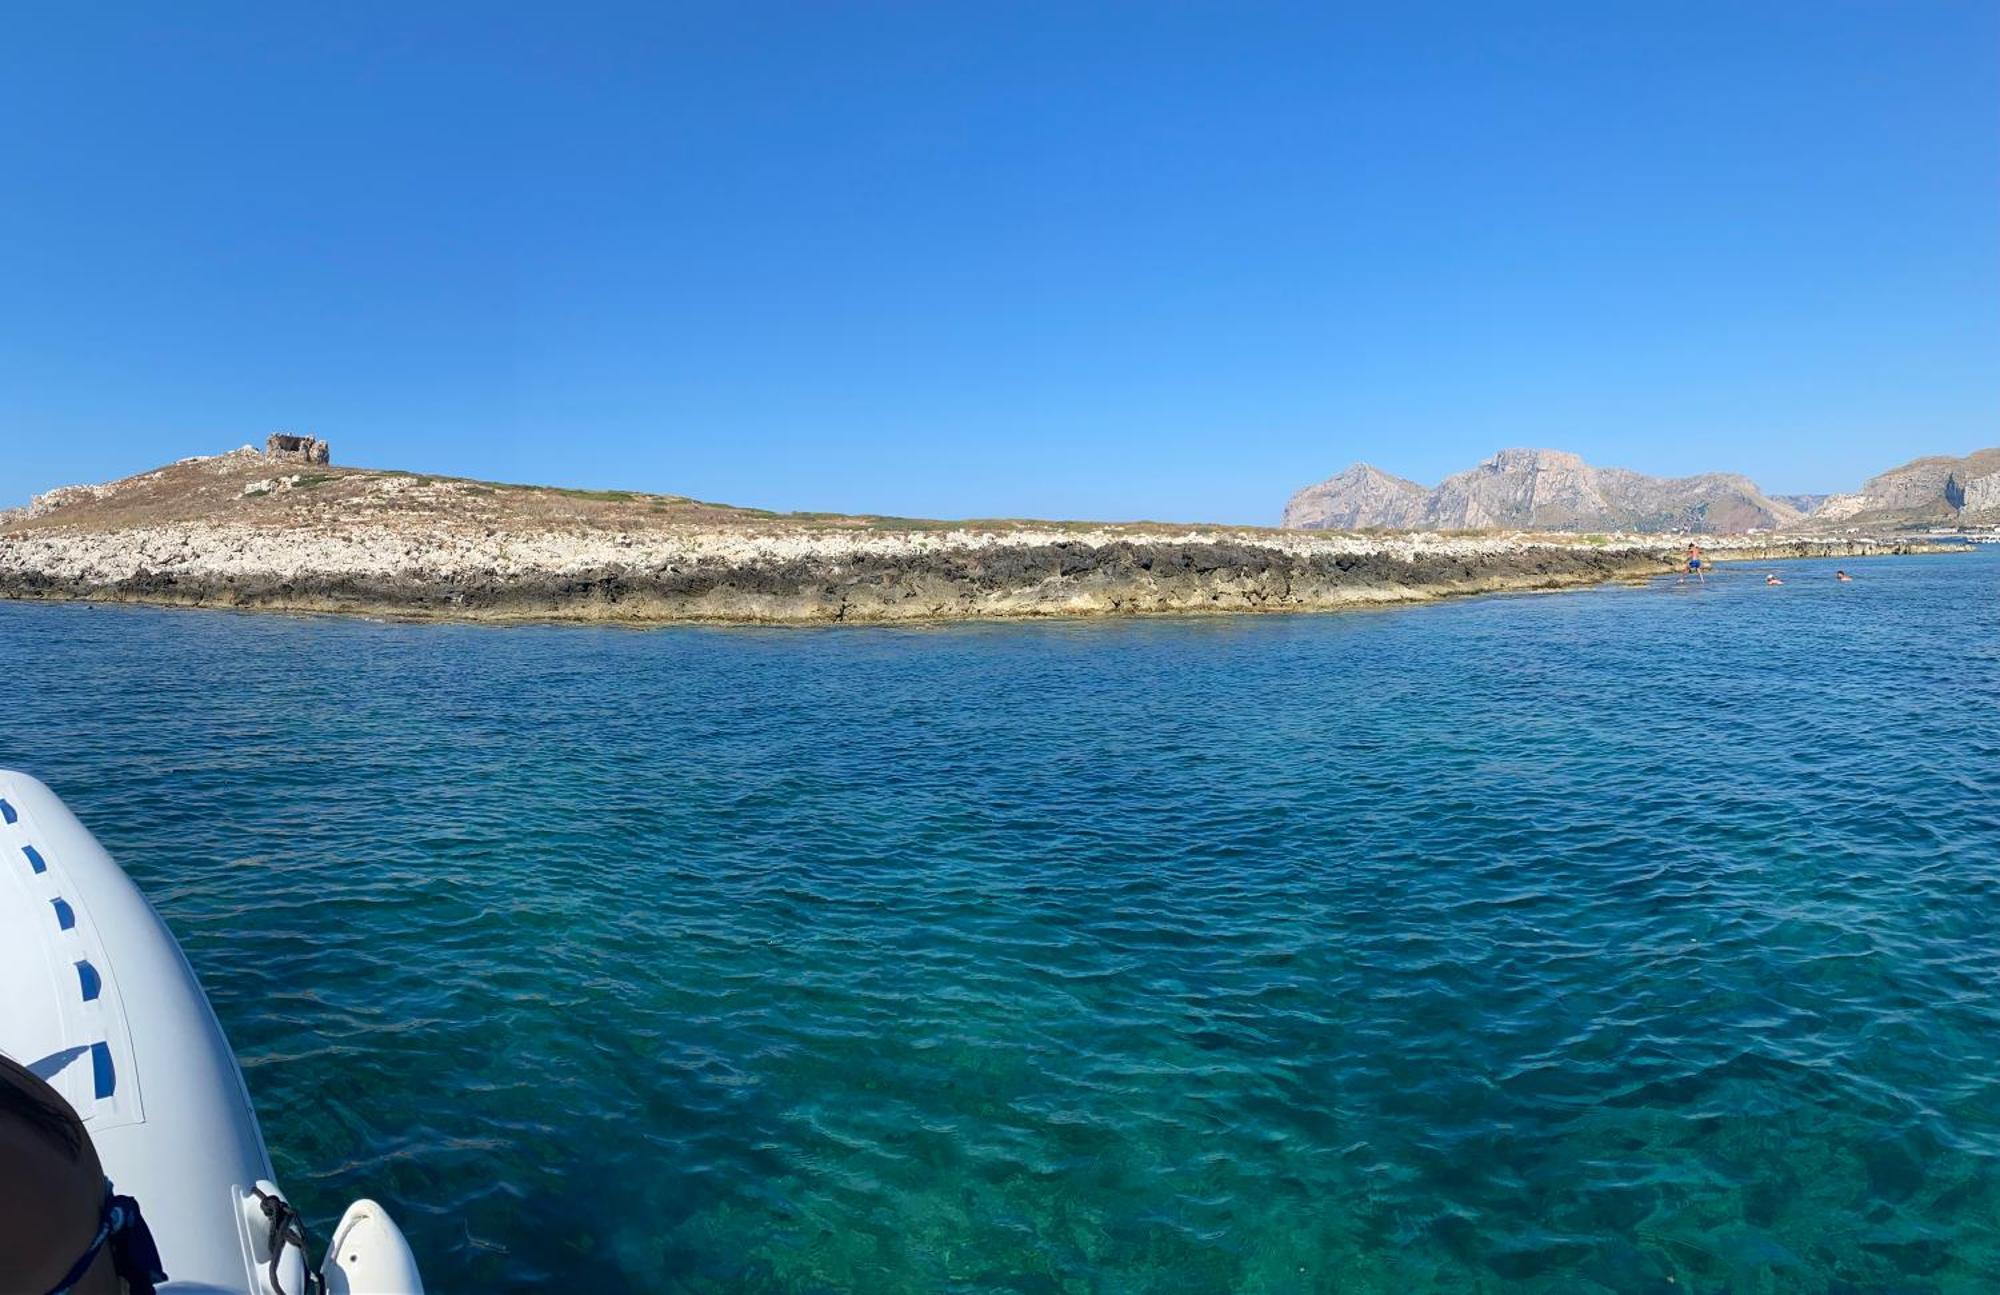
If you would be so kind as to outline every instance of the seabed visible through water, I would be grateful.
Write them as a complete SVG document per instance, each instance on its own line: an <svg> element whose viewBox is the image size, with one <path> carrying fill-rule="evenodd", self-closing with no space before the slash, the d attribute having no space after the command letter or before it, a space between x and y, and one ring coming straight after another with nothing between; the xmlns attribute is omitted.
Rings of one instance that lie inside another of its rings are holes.
<svg viewBox="0 0 2000 1295"><path fill-rule="evenodd" d="M1373 615L975 624L843 631L516 629L0 604L0 670L10 707L0 758L49 780L124 863L178 933L243 1062L282 1180L318 1223L364 1190L392 1209L441 1287L493 1290L1971 1290L2000 1280L2000 596L2000 553L1858 562L1848 586L1823 562L1725 567L1705 590L1657 583L1549 598L1470 599Z"/></svg>

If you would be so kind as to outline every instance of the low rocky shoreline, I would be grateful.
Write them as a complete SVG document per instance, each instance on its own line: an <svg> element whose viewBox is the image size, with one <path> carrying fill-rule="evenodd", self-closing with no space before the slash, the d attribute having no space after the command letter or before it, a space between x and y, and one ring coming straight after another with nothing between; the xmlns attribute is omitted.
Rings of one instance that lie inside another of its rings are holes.
<svg viewBox="0 0 2000 1295"><path fill-rule="evenodd" d="M1195 530L1173 535L1038 531L746 535L711 532L669 536L561 533L498 537L422 537L378 529L314 536L221 528L174 528L102 535L52 535L0 539L0 597L501 621L840 623L1017 617L1323 610L1499 591L1553 589L1656 576L1676 569L1677 548L1622 538L1598 544L1533 537L1368 537ZM1856 539L1779 541L1710 547L1720 561L1949 551L1950 546L1922 542Z"/></svg>
<svg viewBox="0 0 2000 1295"><path fill-rule="evenodd" d="M1546 590L1657 576L1675 569L1686 540L1654 535L1378 534L1248 528L1000 522L953 525L897 519L767 514L667 496L554 490L340 467L274 476L268 461L250 450L183 462L112 485L72 488L0 519L0 599L132 603L435 619L625 623L885 623L1023 617L1314 611L1512 590ZM1936 552L1958 547L1913 538L1721 536L1703 542L1717 561Z"/></svg>

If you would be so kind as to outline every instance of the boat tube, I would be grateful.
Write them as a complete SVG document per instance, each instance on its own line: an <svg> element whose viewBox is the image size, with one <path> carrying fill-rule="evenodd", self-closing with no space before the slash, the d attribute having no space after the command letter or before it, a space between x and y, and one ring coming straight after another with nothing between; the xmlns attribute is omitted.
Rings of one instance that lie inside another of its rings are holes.
<svg viewBox="0 0 2000 1295"><path fill-rule="evenodd" d="M127 875L51 790L29 775L0 769L0 986L0 1051L48 1082L76 1110L117 1192L137 1198L159 1246L170 1295L305 1295L309 1276L302 1235L280 1190L238 1063L189 964L169 930ZM420 1295L422 1283L407 1241L385 1210L370 1200L353 1203L337 1226L320 1275L330 1295Z"/></svg>

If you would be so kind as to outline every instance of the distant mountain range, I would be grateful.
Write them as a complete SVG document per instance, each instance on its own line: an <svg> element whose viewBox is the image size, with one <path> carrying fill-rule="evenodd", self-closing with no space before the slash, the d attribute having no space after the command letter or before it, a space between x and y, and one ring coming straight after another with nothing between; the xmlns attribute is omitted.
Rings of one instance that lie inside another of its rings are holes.
<svg viewBox="0 0 2000 1295"><path fill-rule="evenodd" d="M1884 527L2000 524L2000 447L1959 458L1922 458L1870 479L1858 493L1827 495L1768 495L1746 477L1721 472L1681 478L1656 477L1622 469L1593 467L1573 453L1547 449L1508 449L1431 488L1360 463L1291 497L1280 524L1299 529L1364 529L1600 531L1740 533L1759 530L1814 529L1853 525Z"/></svg>

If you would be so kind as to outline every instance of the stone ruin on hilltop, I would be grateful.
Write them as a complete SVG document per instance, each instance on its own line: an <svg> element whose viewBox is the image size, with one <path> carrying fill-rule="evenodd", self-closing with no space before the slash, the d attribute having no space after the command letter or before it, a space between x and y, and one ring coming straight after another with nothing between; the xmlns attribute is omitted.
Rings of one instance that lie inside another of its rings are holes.
<svg viewBox="0 0 2000 1295"><path fill-rule="evenodd" d="M330 448L328 442L315 437L276 433L268 437L264 453L266 459L301 462L311 465L327 465L330 461Z"/></svg>

